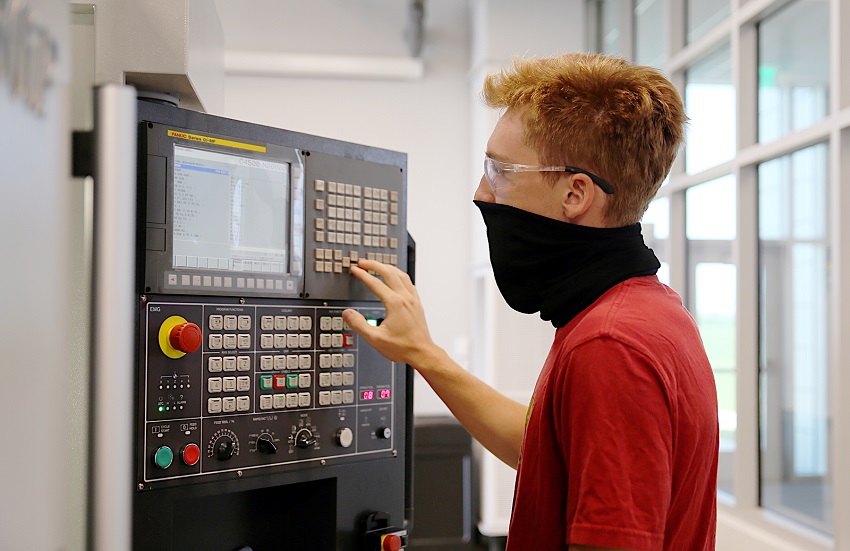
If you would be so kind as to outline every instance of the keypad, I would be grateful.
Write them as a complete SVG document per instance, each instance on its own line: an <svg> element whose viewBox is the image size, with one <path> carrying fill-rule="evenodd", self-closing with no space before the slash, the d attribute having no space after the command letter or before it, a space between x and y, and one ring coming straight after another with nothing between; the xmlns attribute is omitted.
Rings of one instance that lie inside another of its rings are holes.
<svg viewBox="0 0 850 551"><path fill-rule="evenodd" d="M313 252L313 268L315 272L340 274L361 258L373 259L392 265L398 265L399 255L399 192L380 188L316 179L313 186L317 196L313 204L315 217L313 236L317 245Z"/></svg>
<svg viewBox="0 0 850 551"><path fill-rule="evenodd" d="M204 363L206 415L214 415L351 405L356 403L357 364L357 337L339 314L328 315L321 309L306 309L289 313L264 313L259 306L252 315L241 313L208 314L206 319L207 331ZM359 255L333 250L321 255L329 262L350 262ZM349 228L340 220L335 218L333 228ZM335 208L349 208L336 197ZM351 200L352 209L356 203L352 188ZM356 228L352 219L350 229Z"/></svg>

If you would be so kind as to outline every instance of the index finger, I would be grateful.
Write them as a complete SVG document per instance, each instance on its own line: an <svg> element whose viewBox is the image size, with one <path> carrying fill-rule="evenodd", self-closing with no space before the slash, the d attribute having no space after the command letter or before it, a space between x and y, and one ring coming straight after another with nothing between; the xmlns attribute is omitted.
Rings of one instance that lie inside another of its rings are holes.
<svg viewBox="0 0 850 551"><path fill-rule="evenodd" d="M362 269L371 270L377 273L383 278L386 285L391 288L397 290L400 288L411 289L413 285L406 273L394 266L379 262L374 260L360 259L357 265Z"/></svg>
<svg viewBox="0 0 850 551"><path fill-rule="evenodd" d="M362 268L358 265L352 264L350 268L352 275L358 279L384 303L385 303L393 291L387 284L369 273L366 269Z"/></svg>

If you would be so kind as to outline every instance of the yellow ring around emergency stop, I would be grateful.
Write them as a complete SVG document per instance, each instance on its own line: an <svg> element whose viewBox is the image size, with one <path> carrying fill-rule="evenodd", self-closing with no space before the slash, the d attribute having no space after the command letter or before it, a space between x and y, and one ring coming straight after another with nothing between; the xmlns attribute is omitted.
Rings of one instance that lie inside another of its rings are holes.
<svg viewBox="0 0 850 551"><path fill-rule="evenodd" d="M184 323L189 323L186 319L180 316L171 316L162 323L159 332L159 345L164 354L170 358L175 359L183 357L186 353L173 347L170 342L170 333L173 328Z"/></svg>

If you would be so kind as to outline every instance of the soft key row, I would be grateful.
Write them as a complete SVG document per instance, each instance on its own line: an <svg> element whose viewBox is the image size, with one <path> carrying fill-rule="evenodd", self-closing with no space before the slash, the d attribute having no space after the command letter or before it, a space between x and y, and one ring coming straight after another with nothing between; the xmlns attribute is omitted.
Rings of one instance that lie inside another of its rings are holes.
<svg viewBox="0 0 850 551"><path fill-rule="evenodd" d="M262 334L260 337L260 347L263 349L297 349L299 348L308 349L312 348L312 335L309 333L290 333L288 334Z"/></svg>

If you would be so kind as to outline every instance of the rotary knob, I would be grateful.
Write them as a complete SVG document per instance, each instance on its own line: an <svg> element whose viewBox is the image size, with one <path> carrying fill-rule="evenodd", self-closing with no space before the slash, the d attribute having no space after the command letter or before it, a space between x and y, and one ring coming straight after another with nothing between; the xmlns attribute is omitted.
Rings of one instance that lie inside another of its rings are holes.
<svg viewBox="0 0 850 551"><path fill-rule="evenodd" d="M315 436L311 430L307 428L301 428L295 435L295 443L297 447L302 448L308 448L315 444L317 440Z"/></svg>
<svg viewBox="0 0 850 551"><path fill-rule="evenodd" d="M195 351L201 346L202 340L202 332L198 325L190 322L186 322L175 326L169 331L169 342L173 348L185 353L191 353Z"/></svg>
<svg viewBox="0 0 850 551"><path fill-rule="evenodd" d="M271 435L267 433L262 433L264 434L260 434L257 440L257 449L260 453L267 454L276 454L277 448L275 444Z"/></svg>
<svg viewBox="0 0 850 551"><path fill-rule="evenodd" d="M376 432L376 436L380 439L389 439L392 435L392 430L388 427L380 427Z"/></svg>
<svg viewBox="0 0 850 551"><path fill-rule="evenodd" d="M235 443L233 439L226 435L223 435L215 441L213 450L218 461L226 461L231 459L235 452Z"/></svg>

